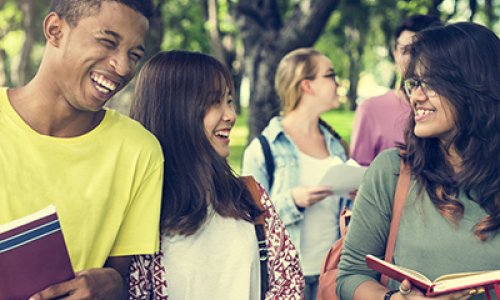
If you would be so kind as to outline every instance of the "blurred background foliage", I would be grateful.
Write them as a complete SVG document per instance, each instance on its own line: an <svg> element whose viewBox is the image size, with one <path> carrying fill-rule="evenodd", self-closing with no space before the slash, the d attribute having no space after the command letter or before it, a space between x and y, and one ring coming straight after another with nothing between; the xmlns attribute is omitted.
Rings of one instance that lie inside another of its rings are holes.
<svg viewBox="0 0 500 300"><path fill-rule="evenodd" d="M395 86L398 82L394 70L391 49L393 44L392 35L395 28L406 16L417 13L438 15L444 22L473 21L486 25L499 34L500 30L500 1L488 0L274 0L154 0L155 14L150 24L151 29L147 41L147 57L160 50L181 49L210 53L228 65L235 79L238 92L238 110L244 107L248 138L255 136L280 109L273 87L274 72L281 56L294 48L312 46L326 54L332 61L341 82L340 90L342 105L339 110L354 111L358 103L366 98L383 92ZM50 0L0 0L0 85L14 86L26 83L35 73L43 52L44 42L42 23L50 4ZM132 96L134 84L132 83L108 104L127 115Z"/></svg>

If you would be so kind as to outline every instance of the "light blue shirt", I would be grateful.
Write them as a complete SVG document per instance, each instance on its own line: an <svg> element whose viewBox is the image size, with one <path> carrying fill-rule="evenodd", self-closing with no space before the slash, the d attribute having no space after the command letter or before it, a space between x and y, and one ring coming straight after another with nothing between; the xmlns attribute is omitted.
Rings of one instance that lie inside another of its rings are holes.
<svg viewBox="0 0 500 300"><path fill-rule="evenodd" d="M272 201L280 217L283 221L290 236L300 254L301 228L301 223L304 218L304 211L299 210L292 197L291 191L293 187L300 185L300 175L299 150L293 142L286 134L281 124L282 117L278 116L272 119L262 133L268 139L275 163L274 180L271 190L269 190L269 176L266 171L265 162L263 151L259 141L255 139L248 145L243 154L242 175L252 175L269 193ZM346 154L339 140L334 137L326 128L320 126L328 151L331 156L337 156L344 161L347 160ZM339 204L339 212L347 201L341 197Z"/></svg>

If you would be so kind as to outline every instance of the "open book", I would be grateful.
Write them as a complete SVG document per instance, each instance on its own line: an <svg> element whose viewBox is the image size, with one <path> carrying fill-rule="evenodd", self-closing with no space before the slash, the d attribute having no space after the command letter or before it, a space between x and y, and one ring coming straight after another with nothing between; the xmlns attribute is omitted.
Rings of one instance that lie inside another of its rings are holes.
<svg viewBox="0 0 500 300"><path fill-rule="evenodd" d="M320 185L328 185L332 186L332 190L337 194L347 193L358 189L365 171L367 167L360 166L355 160L350 159L344 163L340 158L336 157L331 161L329 169L325 173L320 181Z"/></svg>
<svg viewBox="0 0 500 300"><path fill-rule="evenodd" d="M27 299L32 295L54 284L74 278L74 274L55 208L51 206L19 219L14 220L6 224L0 225L0 300L11 299Z"/></svg>
<svg viewBox="0 0 500 300"><path fill-rule="evenodd" d="M366 255L366 262L368 267L398 281L409 280L415 286L423 291L426 296L435 296L461 290L476 288L483 288L486 290L494 288L498 299L500 295L500 289L498 285L500 282L500 270L457 273L449 274L441 276L432 281L425 276L416 271L389 263L372 255Z"/></svg>

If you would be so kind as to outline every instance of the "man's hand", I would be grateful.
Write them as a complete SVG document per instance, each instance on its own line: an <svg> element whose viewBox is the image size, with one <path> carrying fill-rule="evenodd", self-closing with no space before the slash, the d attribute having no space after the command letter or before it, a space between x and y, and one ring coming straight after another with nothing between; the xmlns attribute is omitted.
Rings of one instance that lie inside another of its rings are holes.
<svg viewBox="0 0 500 300"><path fill-rule="evenodd" d="M53 285L38 293L32 296L29 300L42 300L55 299L59 297L63 297L68 300L78 300L89 299L100 300L123 299L123 292L124 290L122 277L118 271L112 268L97 268L95 269L89 269L76 273L76 278L72 280Z"/></svg>

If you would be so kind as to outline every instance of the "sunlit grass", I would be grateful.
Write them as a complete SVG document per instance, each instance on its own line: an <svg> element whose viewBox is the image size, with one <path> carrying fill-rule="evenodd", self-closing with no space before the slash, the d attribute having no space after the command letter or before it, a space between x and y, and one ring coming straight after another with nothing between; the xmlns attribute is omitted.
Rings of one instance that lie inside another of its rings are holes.
<svg viewBox="0 0 500 300"><path fill-rule="evenodd" d="M240 116L238 116L236 124L231 133L231 144L230 142L231 153L228 160L232 168L238 173L240 172L242 154L247 144L248 130L248 118L247 111L245 108ZM324 114L323 119L333 127L345 140L349 142L351 133L354 112L348 111L331 111Z"/></svg>

